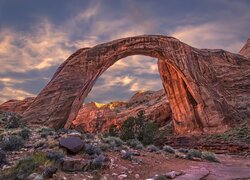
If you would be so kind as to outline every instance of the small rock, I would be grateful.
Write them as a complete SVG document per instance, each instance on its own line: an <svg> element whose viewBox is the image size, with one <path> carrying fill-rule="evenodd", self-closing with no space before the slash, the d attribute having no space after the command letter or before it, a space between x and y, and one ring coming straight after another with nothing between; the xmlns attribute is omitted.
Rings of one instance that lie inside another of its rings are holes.
<svg viewBox="0 0 250 180"><path fill-rule="evenodd" d="M132 152L123 150L121 152L121 158L127 160L132 160Z"/></svg>
<svg viewBox="0 0 250 180"><path fill-rule="evenodd" d="M140 175L139 174L135 174L135 178L138 179L140 178Z"/></svg>
<svg viewBox="0 0 250 180"><path fill-rule="evenodd" d="M52 178L53 177L53 173L54 175L57 171L57 167L53 166L50 166L46 167L43 173L43 177L46 178Z"/></svg>
<svg viewBox="0 0 250 180"><path fill-rule="evenodd" d="M166 179L167 178L174 179L175 177L185 174L183 172L171 171L165 174Z"/></svg>
<svg viewBox="0 0 250 180"><path fill-rule="evenodd" d="M115 173L112 173L112 176L117 176L119 174Z"/></svg>
<svg viewBox="0 0 250 180"><path fill-rule="evenodd" d="M118 179L123 179L127 178L127 175L126 174L122 174L118 176Z"/></svg>
<svg viewBox="0 0 250 180"><path fill-rule="evenodd" d="M70 172L77 171L82 171L85 167L89 165L89 161L84 159L76 159L67 157L63 159L62 169L65 171L72 171Z"/></svg>
<svg viewBox="0 0 250 180"><path fill-rule="evenodd" d="M41 177L43 176L37 173L34 173L30 174L27 178L27 180L42 180L45 178Z"/></svg>
<svg viewBox="0 0 250 180"><path fill-rule="evenodd" d="M73 137L73 136L71 137L63 138L59 140L59 142L60 146L65 148L70 152L75 154L82 150L84 146L84 142L78 137Z"/></svg>

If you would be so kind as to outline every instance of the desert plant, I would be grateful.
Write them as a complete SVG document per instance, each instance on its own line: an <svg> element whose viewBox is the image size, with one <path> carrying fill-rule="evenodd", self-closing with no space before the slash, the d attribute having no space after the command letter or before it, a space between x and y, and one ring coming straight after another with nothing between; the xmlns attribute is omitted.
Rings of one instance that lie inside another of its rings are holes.
<svg viewBox="0 0 250 180"><path fill-rule="evenodd" d="M91 167L91 171L92 170L98 169L103 167L107 164L108 160L108 158L103 155L98 155L98 156L94 158L91 162L90 169Z"/></svg>
<svg viewBox="0 0 250 180"><path fill-rule="evenodd" d="M155 152L159 151L159 148L154 145L149 145L148 147L147 145L147 150L151 152Z"/></svg>
<svg viewBox="0 0 250 180"><path fill-rule="evenodd" d="M51 152L47 152L46 157L48 159L53 162L57 164L61 164L63 161L63 159L65 155L63 153L56 151L49 151Z"/></svg>
<svg viewBox="0 0 250 180"><path fill-rule="evenodd" d="M22 117L18 115L15 115L11 116L9 120L7 120L9 121L5 123L5 128L8 129L18 128L22 126L23 126L23 125L20 120L21 118Z"/></svg>
<svg viewBox="0 0 250 180"><path fill-rule="evenodd" d="M216 162L220 162L217 157L216 157L214 153L206 151L202 152L202 157L201 155L202 159L208 160L206 161Z"/></svg>
<svg viewBox="0 0 250 180"><path fill-rule="evenodd" d="M119 130L117 126L113 124L113 125L110 126L108 133L109 136L118 136L119 134Z"/></svg>
<svg viewBox="0 0 250 180"><path fill-rule="evenodd" d="M22 128L20 132L17 134L20 136L24 139L28 139L31 133L31 131L27 128Z"/></svg>
<svg viewBox="0 0 250 180"><path fill-rule="evenodd" d="M54 130L48 127L44 127L39 130L39 131L41 135L42 138L47 138L48 135L53 135Z"/></svg>
<svg viewBox="0 0 250 180"><path fill-rule="evenodd" d="M127 141L126 144L131 147L137 149L142 149L143 147L142 143L138 140L136 139L131 139Z"/></svg>
<svg viewBox="0 0 250 180"><path fill-rule="evenodd" d="M202 152L198 150L194 149L190 149L187 154L186 157L189 159L198 158L202 158Z"/></svg>
<svg viewBox="0 0 250 180"><path fill-rule="evenodd" d="M157 139L158 135L160 135L159 129L157 124L152 122L144 122L144 123L139 133L138 139L141 141L143 145L146 145L153 144L155 139Z"/></svg>
<svg viewBox="0 0 250 180"><path fill-rule="evenodd" d="M39 167L46 164L48 161L44 153L35 153L33 155L20 160L16 165L8 170L3 174L1 178L4 179L25 179Z"/></svg>
<svg viewBox="0 0 250 180"><path fill-rule="evenodd" d="M86 153L91 156L92 155L98 155L102 154L102 150L96 145L90 144L86 144L84 149L85 153Z"/></svg>
<svg viewBox="0 0 250 180"><path fill-rule="evenodd" d="M5 137L3 138L2 145L2 149L7 151L11 151L18 150L23 147L24 143L24 141L22 137L15 135L10 135L12 136Z"/></svg>
<svg viewBox="0 0 250 180"><path fill-rule="evenodd" d="M175 154L175 149L173 147L166 145L164 145L162 150L165 152Z"/></svg>
<svg viewBox="0 0 250 180"><path fill-rule="evenodd" d="M125 144L119 137L109 136L105 138L102 138L103 142L106 143L107 143L116 147L119 147L123 145L124 144Z"/></svg>

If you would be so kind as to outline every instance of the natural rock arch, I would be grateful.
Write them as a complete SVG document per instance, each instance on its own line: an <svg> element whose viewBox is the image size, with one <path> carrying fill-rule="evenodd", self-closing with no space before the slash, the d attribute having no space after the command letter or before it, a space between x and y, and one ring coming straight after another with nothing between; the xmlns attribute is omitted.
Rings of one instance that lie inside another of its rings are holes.
<svg viewBox="0 0 250 180"><path fill-rule="evenodd" d="M249 89L250 82L249 78L250 70L250 60L245 57L227 52L222 50L202 50L194 48L174 38L165 36L153 35L146 35L140 36L125 38L98 45L91 48L84 48L77 51L73 54L59 67L51 80L46 87L42 90L28 109L23 114L23 120L32 125L45 125L57 129L64 127L68 128L76 116L84 100L92 88L95 82L99 76L117 61L125 57L133 55L142 55L154 57L158 59L159 72L163 83L164 88L168 96L173 115L174 129L176 133L181 134L194 132L223 130L227 128L227 124L241 120L240 114L244 114L248 115L250 111L245 107L249 107L250 102Z"/></svg>

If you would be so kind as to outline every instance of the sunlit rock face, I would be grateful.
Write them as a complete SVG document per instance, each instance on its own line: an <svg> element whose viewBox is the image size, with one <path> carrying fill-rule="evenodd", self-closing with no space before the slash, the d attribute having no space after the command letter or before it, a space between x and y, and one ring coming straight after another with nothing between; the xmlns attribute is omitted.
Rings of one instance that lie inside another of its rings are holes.
<svg viewBox="0 0 250 180"><path fill-rule="evenodd" d="M246 43L240 51L239 53L244 56L250 58L250 39L249 37Z"/></svg>
<svg viewBox="0 0 250 180"><path fill-rule="evenodd" d="M127 118L131 116L136 117L138 112L142 110L145 112L145 120L155 122L161 126L165 125L169 121L171 120L171 111L165 92L162 90L154 92L155 91L141 91L137 93L127 102L112 102L108 104L101 104L93 102L84 104L80 110L76 118L73 122L73 127L81 130L87 132L101 132L108 131L111 125L115 125L119 128Z"/></svg>
<svg viewBox="0 0 250 180"><path fill-rule="evenodd" d="M23 100L10 100L0 105L0 111L14 112L17 113L21 115L31 104L34 100L36 98L32 97L28 97L30 98L27 98Z"/></svg>
<svg viewBox="0 0 250 180"><path fill-rule="evenodd" d="M230 124L238 123L244 118L248 118L250 113L250 62L249 58L222 50L216 50L200 49L194 48L174 38L165 36L153 35L145 35L120 39L88 48L80 49L72 55L60 66L47 86L42 90L28 109L23 114L23 120L30 125L45 125L57 129L64 127L67 128L71 126L72 122L76 117L83 102L98 78L111 66L120 59L133 55L142 55L154 57L158 59L159 73L172 110L175 133L180 134L221 131L226 130Z"/></svg>

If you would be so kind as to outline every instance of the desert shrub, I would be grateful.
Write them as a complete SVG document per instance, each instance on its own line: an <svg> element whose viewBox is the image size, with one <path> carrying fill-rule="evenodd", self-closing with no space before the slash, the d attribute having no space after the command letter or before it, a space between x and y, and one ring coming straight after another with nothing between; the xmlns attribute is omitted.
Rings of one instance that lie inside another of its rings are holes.
<svg viewBox="0 0 250 180"><path fill-rule="evenodd" d="M18 150L23 147L24 143L24 142L23 138L17 135L10 135L12 136L5 137L3 138L2 145L2 149L7 151L11 151Z"/></svg>
<svg viewBox="0 0 250 180"><path fill-rule="evenodd" d="M119 147L123 145L124 144L126 144L118 137L109 136L105 138L102 138L103 142L106 143L107 143L116 147Z"/></svg>
<svg viewBox="0 0 250 180"><path fill-rule="evenodd" d="M91 162L90 169L93 170L98 169L104 167L107 163L109 159L103 155L98 155L98 156L94 158Z"/></svg>
<svg viewBox="0 0 250 180"><path fill-rule="evenodd" d="M139 137L137 138L143 143L141 144L146 145L153 144L154 142L154 140L158 138L160 134L159 129L157 124L152 122L145 122L142 127L139 133Z"/></svg>
<svg viewBox="0 0 250 180"><path fill-rule="evenodd" d="M159 148L154 145L149 145L148 147L147 145L147 150L151 152L155 152L159 151Z"/></svg>
<svg viewBox="0 0 250 180"><path fill-rule="evenodd" d="M34 155L27 157L21 160L13 167L5 172L0 179L2 178L3 179L27 179L28 176L41 166L44 165L48 161L44 153L35 153Z"/></svg>
<svg viewBox="0 0 250 180"><path fill-rule="evenodd" d="M2 167L2 164L3 166L6 162L7 164L7 157L5 152L1 149L0 150L0 167Z"/></svg>
<svg viewBox="0 0 250 180"><path fill-rule="evenodd" d="M184 154L188 153L189 150L184 148L179 148L178 151L182 153L186 153Z"/></svg>
<svg viewBox="0 0 250 180"><path fill-rule="evenodd" d="M127 141L126 144L131 147L137 149L142 149L143 147L142 143L138 140L136 139L131 139Z"/></svg>
<svg viewBox="0 0 250 180"><path fill-rule="evenodd" d="M139 111L137 115L137 117L129 117L122 125L120 131L120 135L121 139L127 141L131 139L137 139L141 141L143 145L146 145L153 144L154 140L158 138L160 134L159 128L158 128L157 124L156 124L145 119L144 112L145 111Z"/></svg>
<svg viewBox="0 0 250 180"><path fill-rule="evenodd" d="M222 140L228 142L240 142L250 144L250 129L248 125L248 121L244 121L235 127L223 133L217 134L215 134L207 136L206 140Z"/></svg>
<svg viewBox="0 0 250 180"><path fill-rule="evenodd" d="M47 138L48 135L53 135L54 130L48 127L44 127L39 130L39 131L41 135L42 138Z"/></svg>
<svg viewBox="0 0 250 180"><path fill-rule="evenodd" d="M201 155L202 159L208 160L206 161L216 162L220 162L217 158L214 153L206 151L205 151L203 152L202 153L202 157Z"/></svg>
<svg viewBox="0 0 250 180"><path fill-rule="evenodd" d="M164 176L166 175L160 175L158 176L157 176L156 180L166 180L169 179Z"/></svg>
<svg viewBox="0 0 250 180"><path fill-rule="evenodd" d="M194 149L190 149L187 154L187 158L189 159L198 158L202 158L202 152L198 150Z"/></svg>
<svg viewBox="0 0 250 180"><path fill-rule="evenodd" d="M20 127L24 125L21 123L21 116L17 115L12 115L14 116L11 116L9 120L6 122L4 127L7 129L19 128Z"/></svg>
<svg viewBox="0 0 250 180"><path fill-rule="evenodd" d="M137 118L133 117L129 117L126 121L125 120L121 127L121 138L126 141L130 139L133 139L138 138L139 132L142 126L142 123Z"/></svg>
<svg viewBox="0 0 250 180"><path fill-rule="evenodd" d="M56 151L49 151L51 152L47 152L46 157L47 159L51 161L56 163L57 164L61 164L63 161L63 159L65 155L63 153Z"/></svg>
<svg viewBox="0 0 250 180"><path fill-rule="evenodd" d="M175 149L173 147L166 145L164 145L162 150L165 152L175 154Z"/></svg>
<svg viewBox="0 0 250 180"><path fill-rule="evenodd" d="M31 133L31 132L28 128L25 128L21 129L21 131L17 134L20 136L24 139L28 139Z"/></svg>
<svg viewBox="0 0 250 180"><path fill-rule="evenodd" d="M85 153L86 153L91 156L92 155L98 155L102 154L102 150L96 145L90 144L86 144L84 149Z"/></svg>
<svg viewBox="0 0 250 180"><path fill-rule="evenodd" d="M118 136L119 134L119 130L116 125L112 124L114 125L111 125L108 131L108 135L111 136Z"/></svg>

